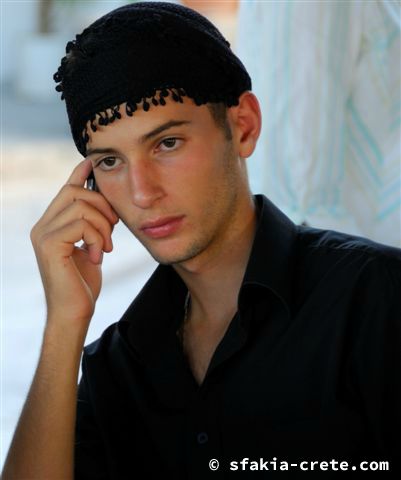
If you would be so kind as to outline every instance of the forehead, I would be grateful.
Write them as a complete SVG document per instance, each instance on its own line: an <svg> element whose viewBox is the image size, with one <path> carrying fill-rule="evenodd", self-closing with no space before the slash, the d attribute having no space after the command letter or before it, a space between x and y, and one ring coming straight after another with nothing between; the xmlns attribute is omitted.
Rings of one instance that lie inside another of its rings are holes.
<svg viewBox="0 0 401 480"><path fill-rule="evenodd" d="M119 104L119 112L122 117L107 125L99 125L97 121L99 117L93 122L96 127L96 132L93 132L88 121L87 126L89 136L89 140L87 144L88 148L92 147L100 142L109 142L127 133L133 138L139 138L162 124L172 120L188 122L186 127L194 129L209 129L213 124L212 117L208 108L206 105L197 106L189 97L183 97L183 103L177 102L169 97L165 97L166 105L156 105L151 104L148 111L143 111L142 104L138 104L138 108L130 117L126 112L126 103ZM110 115L112 109L106 109Z"/></svg>

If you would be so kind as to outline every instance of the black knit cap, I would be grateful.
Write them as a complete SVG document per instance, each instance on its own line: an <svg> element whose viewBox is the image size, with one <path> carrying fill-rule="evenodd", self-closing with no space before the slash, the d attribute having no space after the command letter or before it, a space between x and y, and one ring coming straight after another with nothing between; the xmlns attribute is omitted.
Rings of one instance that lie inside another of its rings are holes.
<svg viewBox="0 0 401 480"><path fill-rule="evenodd" d="M171 96L175 101L183 103L182 96L189 96L198 106L210 102L222 102L228 107L238 105L238 98L243 92L252 88L251 80L243 64L230 49L230 44L210 21L192 9L177 4L165 2L139 2L117 8L95 21L73 40L67 43L66 54L53 78L58 84L55 90L62 92L61 99L65 99L72 135L78 150L84 157L89 138L86 126L90 119L91 130L96 131L96 124L106 125L121 117L120 105L126 101L126 112L130 117L142 102L143 110L148 111L151 105L166 105L165 97Z"/></svg>

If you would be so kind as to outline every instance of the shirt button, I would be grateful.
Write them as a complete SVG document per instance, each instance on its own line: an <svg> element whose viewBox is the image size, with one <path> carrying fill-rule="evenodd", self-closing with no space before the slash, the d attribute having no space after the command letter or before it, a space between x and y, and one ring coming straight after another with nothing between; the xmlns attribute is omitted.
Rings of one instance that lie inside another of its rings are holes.
<svg viewBox="0 0 401 480"><path fill-rule="evenodd" d="M208 436L206 432L199 432L197 436L197 440L199 444L205 444L208 440Z"/></svg>

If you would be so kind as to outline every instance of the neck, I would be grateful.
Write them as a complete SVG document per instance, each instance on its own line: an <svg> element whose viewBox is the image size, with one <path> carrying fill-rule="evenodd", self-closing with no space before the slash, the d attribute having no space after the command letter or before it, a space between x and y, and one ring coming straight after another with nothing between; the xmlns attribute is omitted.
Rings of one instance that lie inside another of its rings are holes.
<svg viewBox="0 0 401 480"><path fill-rule="evenodd" d="M183 264L179 264L174 267L187 286L190 294L191 301L187 320L194 324L201 323L208 324L225 323L231 320L237 309L237 299L252 247L257 221L256 209L252 197L237 210L236 218L226 234L219 247L201 258L196 257Z"/></svg>

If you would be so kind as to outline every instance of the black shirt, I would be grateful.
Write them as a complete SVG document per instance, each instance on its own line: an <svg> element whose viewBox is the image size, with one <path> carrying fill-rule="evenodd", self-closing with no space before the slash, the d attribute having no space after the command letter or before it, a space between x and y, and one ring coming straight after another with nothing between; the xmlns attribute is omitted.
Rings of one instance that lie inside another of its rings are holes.
<svg viewBox="0 0 401 480"><path fill-rule="evenodd" d="M295 225L263 195L256 195L258 226L238 298L238 310L213 355L202 385L196 384L176 333L183 319L186 286L171 266L159 265L119 322L109 326L97 341L85 347L78 395L75 468L77 479L139 479L158 478L187 479L272 477L285 478L282 462L297 463L298 467L288 466L288 472L299 474L301 461L347 461L357 467L352 478L358 477L360 461L388 461L390 471L374 473L392 478L401 461L401 250L342 233ZM269 472L250 470L251 462L275 461L276 469L268 463ZM220 468L214 472L208 467L211 459L220 461ZM318 472L323 479L332 477L331 469ZM247 457L249 462L231 467Z"/></svg>

